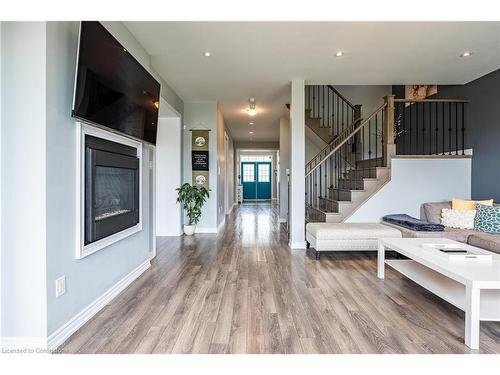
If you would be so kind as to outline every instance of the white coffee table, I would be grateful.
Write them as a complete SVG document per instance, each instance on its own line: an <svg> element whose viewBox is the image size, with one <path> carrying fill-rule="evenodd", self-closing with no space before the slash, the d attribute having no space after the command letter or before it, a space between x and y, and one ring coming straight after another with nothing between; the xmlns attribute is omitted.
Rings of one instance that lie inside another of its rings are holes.
<svg viewBox="0 0 500 375"><path fill-rule="evenodd" d="M446 239L428 238L390 238L379 240L378 257L378 277L384 279L384 266L387 264L407 277L453 305L465 311L465 344L473 349L479 349L479 335L480 321L500 321L500 255L481 249ZM473 260L451 261L439 254L439 250L423 248L422 243L442 243L459 244L475 252L492 254L492 262L487 262ZM397 259L385 260L385 250L392 250L405 256L410 259Z"/></svg>

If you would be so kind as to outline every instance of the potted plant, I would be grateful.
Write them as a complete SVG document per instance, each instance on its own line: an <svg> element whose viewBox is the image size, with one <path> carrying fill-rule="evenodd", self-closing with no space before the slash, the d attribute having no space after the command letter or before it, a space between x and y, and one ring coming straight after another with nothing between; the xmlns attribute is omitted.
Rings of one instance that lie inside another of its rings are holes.
<svg viewBox="0 0 500 375"><path fill-rule="evenodd" d="M202 212L201 210L204 204L209 197L209 191L204 187L198 187L185 182L181 187L176 189L178 192L177 202L182 204L189 221L187 225L184 225L184 233L187 235L191 235L194 233L196 224L199 222Z"/></svg>

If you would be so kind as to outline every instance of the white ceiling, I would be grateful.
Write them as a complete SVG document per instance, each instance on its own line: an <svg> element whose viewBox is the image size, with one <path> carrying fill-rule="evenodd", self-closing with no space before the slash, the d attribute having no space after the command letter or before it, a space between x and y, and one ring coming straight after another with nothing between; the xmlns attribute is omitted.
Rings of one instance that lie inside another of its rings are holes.
<svg viewBox="0 0 500 375"><path fill-rule="evenodd" d="M500 22L199 22L125 22L127 27L152 57L152 65L184 101L197 100L214 100L220 103L225 120L235 140L277 140L279 136L279 118L289 100L289 84L292 79L304 79L309 83L328 83L336 85L421 84L427 83L448 84L462 84L500 68ZM244 112L250 96L256 97L259 114L252 120ZM470 58L461 58L460 54L468 49L474 53ZM253 136L248 135L250 121L255 121ZM334 53L339 50L346 52L342 58L334 58ZM203 57L203 51L211 51L211 58Z"/></svg>

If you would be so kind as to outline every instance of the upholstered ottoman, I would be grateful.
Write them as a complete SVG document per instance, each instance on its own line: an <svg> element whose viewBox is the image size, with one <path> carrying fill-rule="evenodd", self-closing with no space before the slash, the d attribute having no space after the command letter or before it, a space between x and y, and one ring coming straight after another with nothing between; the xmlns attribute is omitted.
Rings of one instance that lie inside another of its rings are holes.
<svg viewBox="0 0 500 375"><path fill-rule="evenodd" d="M398 238L402 237L400 231L392 227L383 224L375 223L308 223L306 226L306 235L307 247L313 249L317 260L322 252L341 251L374 251L378 250L378 239L383 238Z"/></svg>

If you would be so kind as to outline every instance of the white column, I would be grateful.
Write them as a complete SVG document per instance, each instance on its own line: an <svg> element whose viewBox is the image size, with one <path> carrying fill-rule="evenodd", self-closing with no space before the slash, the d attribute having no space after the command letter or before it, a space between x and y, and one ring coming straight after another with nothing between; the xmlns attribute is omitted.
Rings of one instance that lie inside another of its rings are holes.
<svg viewBox="0 0 500 375"><path fill-rule="evenodd" d="M306 249L305 238L305 84L304 80L292 80L291 85L290 131L291 135L291 159L290 182L290 205L289 209L290 215L290 247L298 249Z"/></svg>

